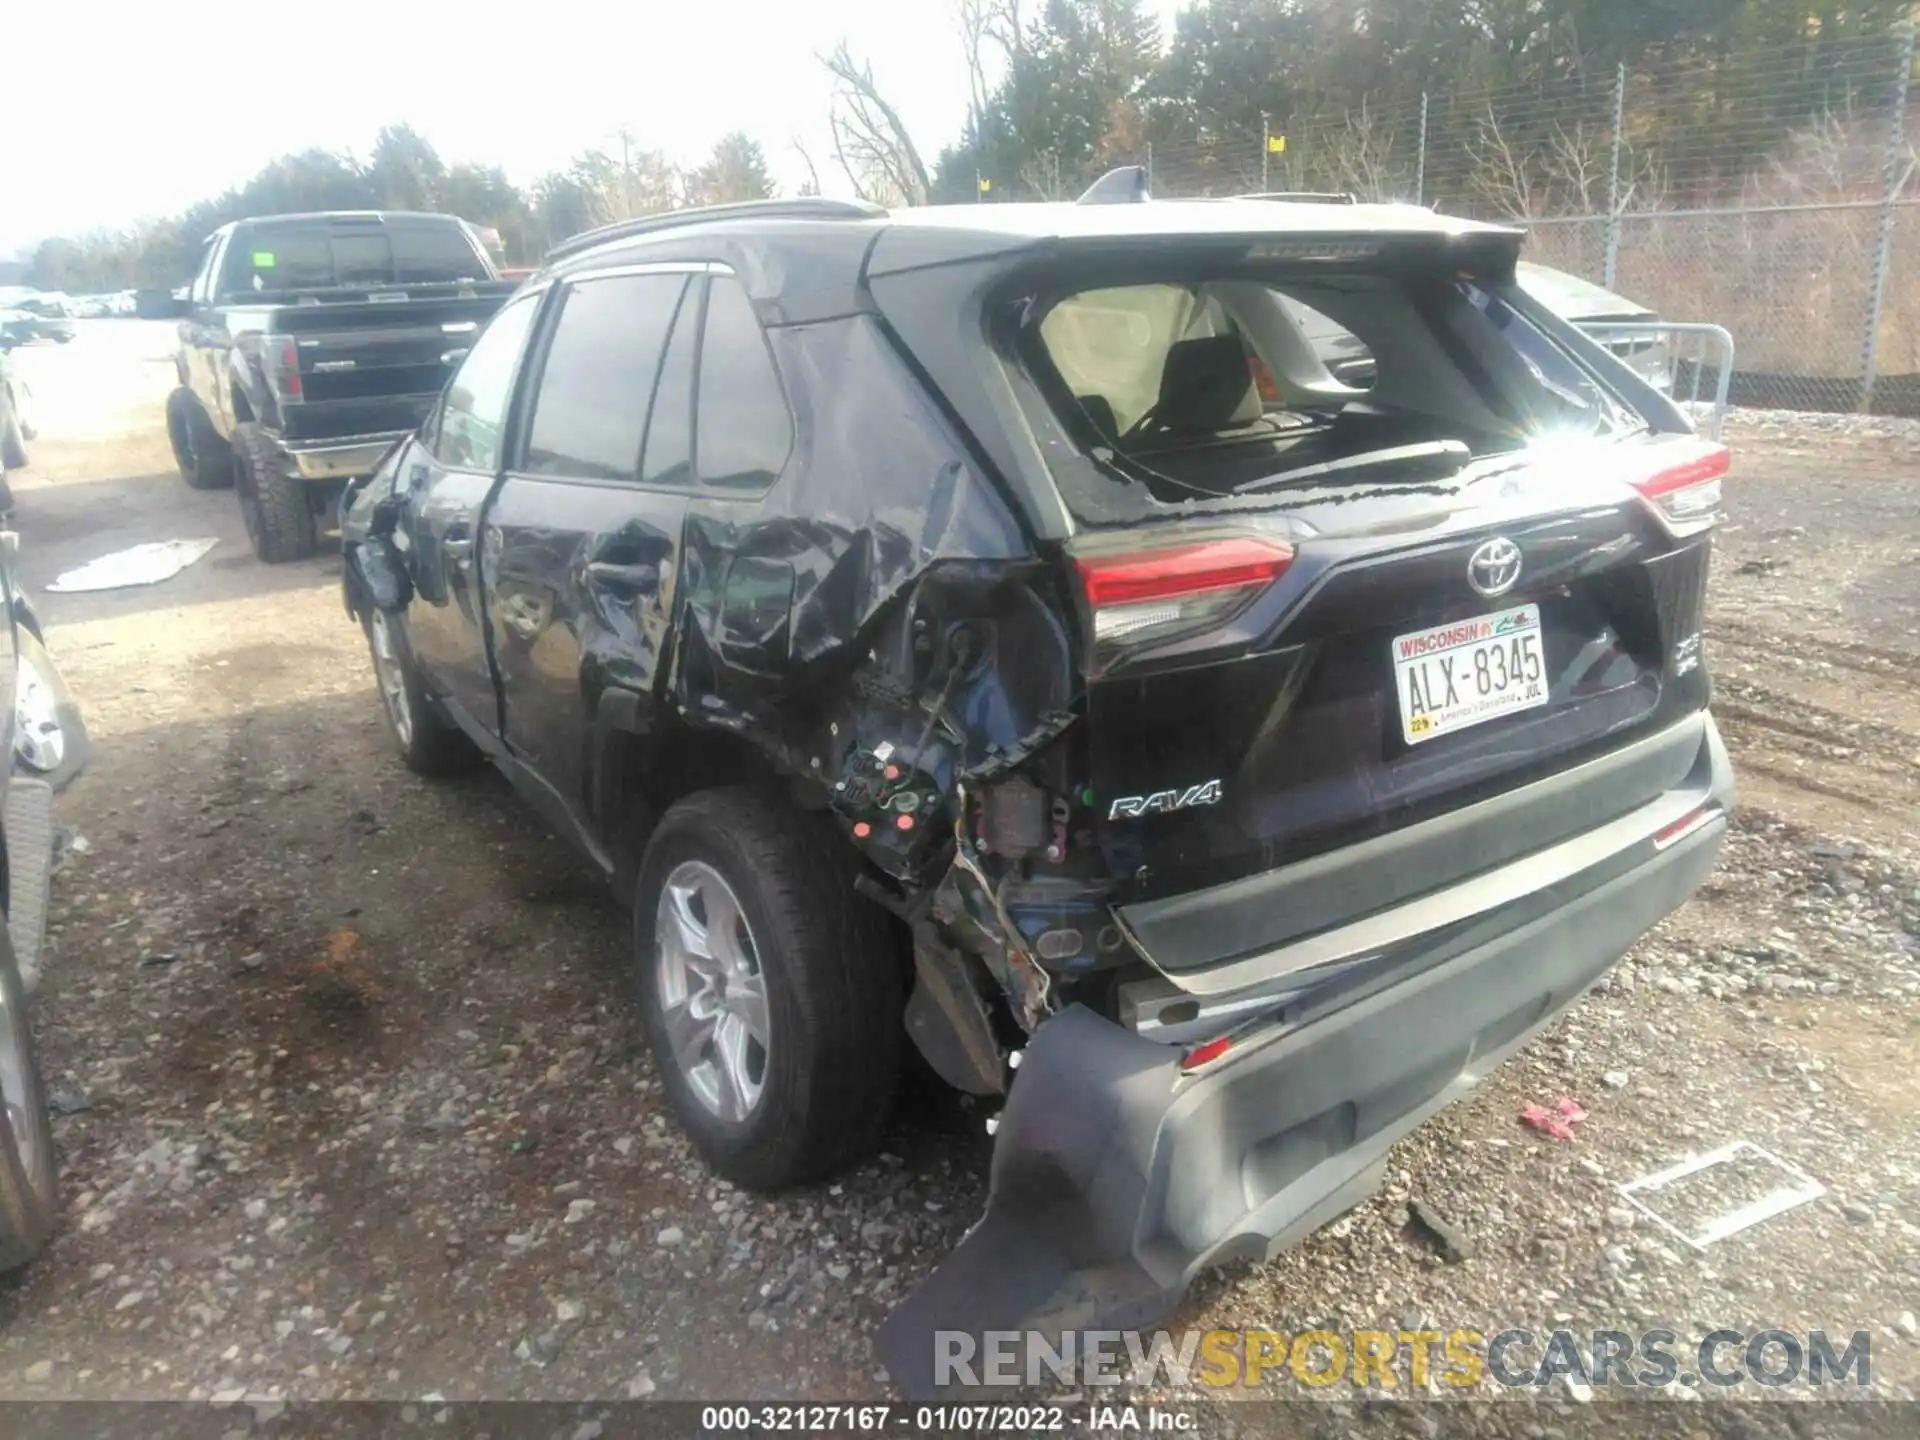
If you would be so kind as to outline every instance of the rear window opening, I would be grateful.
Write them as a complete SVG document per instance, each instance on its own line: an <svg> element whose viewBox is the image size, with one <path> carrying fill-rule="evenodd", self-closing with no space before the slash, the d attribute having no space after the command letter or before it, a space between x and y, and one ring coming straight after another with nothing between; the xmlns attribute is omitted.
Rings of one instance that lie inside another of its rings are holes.
<svg viewBox="0 0 1920 1440"><path fill-rule="evenodd" d="M1231 272L1072 290L1033 304L1023 340L1028 368L1065 431L1110 487L1142 486L1161 505L1257 496L1312 485L1433 481L1457 473L1473 461L1542 443L1610 437L1639 423L1576 360L1509 306L1504 287L1429 271L1410 275L1253 276ZM1088 514L1069 492L1067 502L1085 519L1107 519L1112 497L1083 495Z"/></svg>

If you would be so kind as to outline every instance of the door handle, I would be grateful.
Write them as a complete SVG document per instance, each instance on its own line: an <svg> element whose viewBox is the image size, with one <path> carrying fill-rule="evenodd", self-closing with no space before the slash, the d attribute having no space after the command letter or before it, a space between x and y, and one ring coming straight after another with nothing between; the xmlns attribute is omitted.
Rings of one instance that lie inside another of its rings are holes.
<svg viewBox="0 0 1920 1440"><path fill-rule="evenodd" d="M635 588L651 588L657 586L659 573L658 566L650 564L628 564L600 561L588 563L587 572L591 578L607 584Z"/></svg>
<svg viewBox="0 0 1920 1440"><path fill-rule="evenodd" d="M442 548L447 557L457 563L463 563L470 557L473 547L473 541L469 538L450 538L442 541Z"/></svg>

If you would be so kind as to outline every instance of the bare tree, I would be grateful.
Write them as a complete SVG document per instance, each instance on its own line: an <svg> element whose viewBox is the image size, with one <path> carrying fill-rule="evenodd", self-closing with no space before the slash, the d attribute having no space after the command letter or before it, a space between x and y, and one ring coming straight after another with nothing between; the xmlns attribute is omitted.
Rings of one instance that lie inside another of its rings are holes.
<svg viewBox="0 0 1920 1440"><path fill-rule="evenodd" d="M896 109L880 94L870 64L856 60L843 39L831 55L818 57L834 79L829 115L837 159L858 195L881 204L924 205L931 190L931 177Z"/></svg>
<svg viewBox="0 0 1920 1440"><path fill-rule="evenodd" d="M1807 127L1793 132L1766 159L1765 168L1748 177L1745 186L1749 203L1828 203L1878 197L1885 183L1884 121L1860 119L1849 102L1838 110L1824 109ZM1900 160L1895 195L1904 195L1920 164L1920 152L1909 142Z"/></svg>
<svg viewBox="0 0 1920 1440"><path fill-rule="evenodd" d="M989 16L996 0L954 0L954 19L960 35L969 84L969 117L977 130L986 108L989 95L985 50L989 40Z"/></svg>
<svg viewBox="0 0 1920 1440"><path fill-rule="evenodd" d="M1473 162L1469 185L1473 193L1512 219L1529 223L1534 217L1534 195L1529 173L1530 151L1516 148L1508 139L1490 103L1477 123L1473 137L1466 145Z"/></svg>
<svg viewBox="0 0 1920 1440"><path fill-rule="evenodd" d="M804 182L800 194L810 196L817 196L823 193L817 167L808 148L797 131L790 135L789 145L798 154L805 165L808 173L808 180Z"/></svg>
<svg viewBox="0 0 1920 1440"><path fill-rule="evenodd" d="M1607 182L1611 136L1610 129L1595 129L1580 121L1571 132L1556 122L1540 154L1540 168L1550 203L1558 210L1579 215L1603 213L1608 205Z"/></svg>
<svg viewBox="0 0 1920 1440"><path fill-rule="evenodd" d="M1062 181L1059 153L1056 149L1049 148L1026 158L1018 167L1017 178L1022 185L1045 200L1054 201L1069 198Z"/></svg>
<svg viewBox="0 0 1920 1440"><path fill-rule="evenodd" d="M990 72L996 68L991 62L990 51L997 50L1003 63L1010 65L1024 53L1025 39L1020 0L951 0L954 22L960 36L969 79L970 113L977 119L984 114L993 88Z"/></svg>
<svg viewBox="0 0 1920 1440"><path fill-rule="evenodd" d="M1412 189L1411 177L1404 164L1395 164L1395 136L1364 103L1357 112L1347 111L1342 127L1326 139L1328 169L1333 189L1370 202L1398 200Z"/></svg>
<svg viewBox="0 0 1920 1440"><path fill-rule="evenodd" d="M1668 191L1667 175L1654 155L1632 146L1623 146L1617 175L1611 172L1612 129L1579 121L1571 129L1557 121L1545 135L1529 145L1513 141L1489 106L1467 148L1475 163L1469 182L1473 192L1514 220L1528 223L1542 216L1603 216L1611 206L1616 213L1661 202Z"/></svg>

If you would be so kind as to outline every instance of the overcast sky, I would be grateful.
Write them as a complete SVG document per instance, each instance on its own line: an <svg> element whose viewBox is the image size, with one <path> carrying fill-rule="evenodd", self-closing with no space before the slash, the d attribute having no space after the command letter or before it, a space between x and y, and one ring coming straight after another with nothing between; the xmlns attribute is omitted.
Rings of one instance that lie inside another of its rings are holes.
<svg viewBox="0 0 1920 1440"><path fill-rule="evenodd" d="M836 190L824 117L829 86L814 56L845 35L897 105L929 164L965 121L966 79L948 0L765 0L761 3L589 3L585 0L534 0L465 6L409 0L321 0L194 9L162 4L128 5L121 14L50 0L13 0L5 21L7 142L0 164L0 257L38 238L170 213L247 178L272 156L314 146L366 154L382 123L409 121L449 160L500 164L518 184L597 144L618 153L617 128L628 124L641 144L688 164L736 127L761 141L783 190L794 190L806 171L788 141L797 130L810 148L830 194ZM1180 0L1147 0L1167 31Z"/></svg>

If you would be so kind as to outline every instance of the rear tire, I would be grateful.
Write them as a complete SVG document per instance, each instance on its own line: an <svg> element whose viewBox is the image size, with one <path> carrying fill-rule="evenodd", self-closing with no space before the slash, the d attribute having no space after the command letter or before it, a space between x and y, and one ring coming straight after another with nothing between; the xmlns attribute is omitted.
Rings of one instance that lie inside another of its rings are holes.
<svg viewBox="0 0 1920 1440"><path fill-rule="evenodd" d="M12 1271L28 1263L43 1249L55 1226L57 1191L51 1123L29 1023L27 998L6 928L0 924L0 1091L4 1091L4 1104L0 1104L0 1272Z"/></svg>
<svg viewBox="0 0 1920 1440"><path fill-rule="evenodd" d="M884 913L854 892L858 862L844 841L815 816L796 811L779 791L742 787L703 791L678 802L661 818L643 859L634 900L636 976L647 1035L671 1105L698 1150L718 1174L754 1190L775 1190L821 1179L860 1157L875 1144L888 1111L901 1062L904 999L901 966ZM674 876L723 880L718 896L745 922L745 934L704 942L728 978L707 984L670 953L678 915L698 909L698 926L707 927L715 912L704 898L683 913L667 891ZM722 1072L722 1015L731 1015L742 980L764 1000L758 1018L766 1034L737 1039L740 1054L758 1058L757 1081L730 1087ZM704 1027L710 1039L689 1042Z"/></svg>
<svg viewBox="0 0 1920 1440"><path fill-rule="evenodd" d="M423 686L400 619L389 612L372 608L363 621L387 727L407 769L430 779L474 770L485 758L470 738L445 716Z"/></svg>
<svg viewBox="0 0 1920 1440"><path fill-rule="evenodd" d="M176 464L189 487L202 490L224 489L233 483L233 458L227 442L220 437L198 402L184 386L171 391L166 406L167 429Z"/></svg>
<svg viewBox="0 0 1920 1440"><path fill-rule="evenodd" d="M233 441L233 481L237 489L244 520L256 556L266 563L282 563L311 556L317 545L315 518L305 483L289 472L284 454L262 427L250 422L235 426Z"/></svg>

